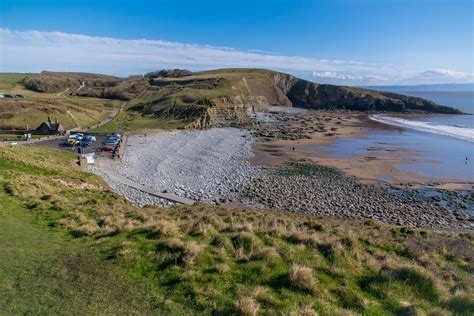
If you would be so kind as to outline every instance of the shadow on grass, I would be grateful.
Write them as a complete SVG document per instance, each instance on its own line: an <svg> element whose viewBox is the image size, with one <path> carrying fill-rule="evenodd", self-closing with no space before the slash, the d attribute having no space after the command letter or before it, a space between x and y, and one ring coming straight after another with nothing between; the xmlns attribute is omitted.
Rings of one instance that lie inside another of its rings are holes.
<svg viewBox="0 0 474 316"><path fill-rule="evenodd" d="M388 299L388 293L393 293L389 290L398 285L408 288L415 293L416 293L417 297L421 298L430 302L437 302L439 299L439 292L434 282L431 278L416 270L408 267L405 267L392 270L388 269L382 269L375 275L365 277L358 281L361 289L381 299Z"/></svg>

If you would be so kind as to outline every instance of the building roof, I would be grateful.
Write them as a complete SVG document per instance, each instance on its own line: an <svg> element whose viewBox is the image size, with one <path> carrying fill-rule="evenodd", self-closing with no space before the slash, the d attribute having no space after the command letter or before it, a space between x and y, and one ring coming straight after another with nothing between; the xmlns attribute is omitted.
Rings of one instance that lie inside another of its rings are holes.
<svg viewBox="0 0 474 316"><path fill-rule="evenodd" d="M46 126L49 130L54 131L56 132L60 130L61 126L61 124L59 123L44 122L40 124L40 126L36 129L40 129L43 125L47 125Z"/></svg>

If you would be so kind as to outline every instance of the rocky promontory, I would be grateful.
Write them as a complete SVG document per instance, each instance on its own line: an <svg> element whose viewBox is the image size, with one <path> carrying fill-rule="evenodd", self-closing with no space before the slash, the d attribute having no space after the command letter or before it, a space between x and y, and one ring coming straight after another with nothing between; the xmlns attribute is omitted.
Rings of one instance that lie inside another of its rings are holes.
<svg viewBox="0 0 474 316"><path fill-rule="evenodd" d="M192 72L185 70L175 69L151 72L143 76L133 76L126 78L121 78L95 74L73 73L43 72L39 74L30 74L24 81L25 87L38 92L54 93L63 92L74 95L126 100L133 100L133 106L127 111L149 118L179 120L189 123L189 127L197 129L226 126L240 126L249 124L251 113L273 106L280 106L310 109L342 109L365 112L370 111L413 112L453 114L461 114L461 111L423 99L399 94L352 87L321 84L297 78L288 74L268 70L254 69L223 69L199 72Z"/></svg>

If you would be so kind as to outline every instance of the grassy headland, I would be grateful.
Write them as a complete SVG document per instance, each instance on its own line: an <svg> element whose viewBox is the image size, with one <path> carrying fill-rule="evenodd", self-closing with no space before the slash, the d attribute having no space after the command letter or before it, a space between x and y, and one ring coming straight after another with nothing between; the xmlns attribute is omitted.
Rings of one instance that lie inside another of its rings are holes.
<svg viewBox="0 0 474 316"><path fill-rule="evenodd" d="M4 98L0 99L0 129L30 129L35 128L49 117L56 119L67 129L78 127L86 128L104 119L112 112L114 108L118 107L122 102L115 100L92 97L88 97L72 96L67 94L67 89L59 93L39 93L26 88L23 84L27 74L4 73L0 73L0 92L24 95L25 99L14 99Z"/></svg>
<svg viewBox="0 0 474 316"><path fill-rule="evenodd" d="M227 125L243 125L249 122L248 114L252 109L260 110L270 105L291 106L313 109L344 109L362 111L390 111L399 112L420 111L432 113L461 113L457 110L439 105L427 100L391 93L357 88L313 83L287 74L261 69L220 69L194 73L184 70L177 70L154 72L141 76L133 76L122 78L98 74L43 71L38 74L0 74L0 91L23 94L28 98L24 100L0 100L0 124L6 128L25 128L26 124L35 125L46 115L57 117L67 128L79 125L86 127L106 117L119 100L130 102L121 115L102 130L119 129L131 130L184 127L190 125L196 128Z"/></svg>
<svg viewBox="0 0 474 316"><path fill-rule="evenodd" d="M137 208L110 190L97 176L84 172L75 164L75 155L54 150L26 147L0 146L0 254L0 313L67 313L79 310L93 314L116 313L160 313L177 314L210 313L254 315L258 313L335 314L361 313L370 315L395 314L468 315L474 308L472 296L473 248L472 234L427 231L384 225L379 223L318 218L297 214L267 210L237 209L204 205L165 208L151 207Z"/></svg>

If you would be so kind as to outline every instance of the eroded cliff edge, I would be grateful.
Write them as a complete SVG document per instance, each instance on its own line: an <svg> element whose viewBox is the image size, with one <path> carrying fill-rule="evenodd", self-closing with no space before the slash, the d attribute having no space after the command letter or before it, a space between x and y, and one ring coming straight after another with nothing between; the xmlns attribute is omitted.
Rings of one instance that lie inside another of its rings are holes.
<svg viewBox="0 0 474 316"><path fill-rule="evenodd" d="M232 126L249 124L251 111L259 111L272 106L282 106L312 109L343 109L361 111L422 112L428 113L461 114L460 110L440 105L425 99L398 94L353 87L320 84L297 78L291 75L279 72L257 69L222 69L199 72L176 70L153 72L145 75L120 78L94 74L45 72L31 75L25 79L25 87L44 92L70 91L76 95L123 99L131 101L129 110L142 115L159 119L170 117L187 121L190 128L207 128L215 126Z"/></svg>

